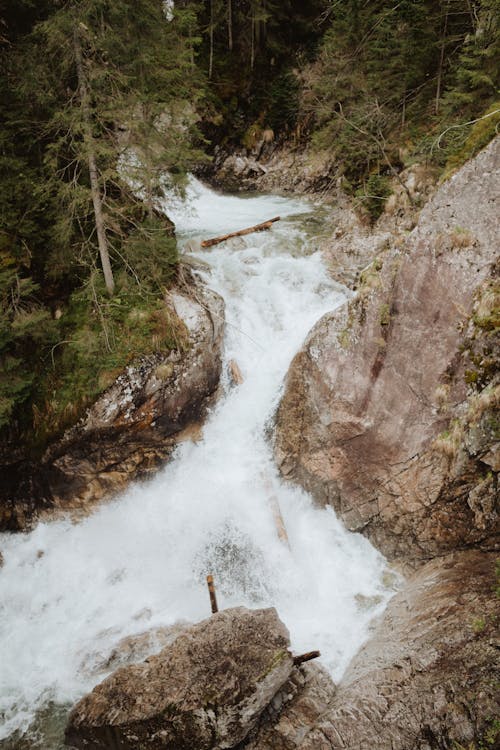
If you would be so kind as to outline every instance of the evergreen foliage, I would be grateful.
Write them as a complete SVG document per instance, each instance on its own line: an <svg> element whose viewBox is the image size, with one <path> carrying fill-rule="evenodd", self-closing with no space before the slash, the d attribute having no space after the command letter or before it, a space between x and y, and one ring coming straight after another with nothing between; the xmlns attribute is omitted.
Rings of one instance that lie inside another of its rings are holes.
<svg viewBox="0 0 500 750"><path fill-rule="evenodd" d="M165 188L182 191L188 169L204 161L208 136L216 144L261 149L265 130L276 140L313 141L344 174L344 184L374 221L382 210L391 182L412 159L426 160L444 171L454 169L486 144L499 128L500 0L375 0L369 3L351 0L177 0L174 4L161 0L3 0L0 23L0 219L0 431L14 439L37 431L39 441L77 416L82 405L109 381L109 375L138 353L180 343L173 320L158 321L159 300L176 275L177 251L171 223L158 208Z"/></svg>
<svg viewBox="0 0 500 750"><path fill-rule="evenodd" d="M500 3L496 0L442 0L438 3L425 0L381 1L363 4L355 0L342 3L332 1L329 5L328 24L318 58L311 68L302 98L302 119L313 118L313 142L320 148L333 152L342 163L347 183L357 190L375 170L395 175L402 166L400 153L402 145L408 157L426 158L441 166L458 153L469 134L467 127L451 128L448 137L434 146L440 133L453 125L460 125L481 117L498 97Z"/></svg>
<svg viewBox="0 0 500 750"><path fill-rule="evenodd" d="M0 347L0 429L8 427L13 438L33 430L33 410L38 423L45 421L41 415L59 410L47 406L47 384L51 381L83 403L103 384L102 371L142 352L176 343L166 330L160 337L153 324L164 289L176 274L177 252L171 224L157 209L166 174L173 189L182 189L187 169L201 159L195 107L203 92L203 78L193 62L198 41L192 8L178 8L169 20L162 0L46 0L40 3L23 0L8 4L3 21L0 80L2 87L0 142L0 296L2 304ZM142 336L133 336L127 313L140 307L145 313L136 320ZM101 276L109 264L105 290ZM82 390L69 386L81 381Z"/></svg>

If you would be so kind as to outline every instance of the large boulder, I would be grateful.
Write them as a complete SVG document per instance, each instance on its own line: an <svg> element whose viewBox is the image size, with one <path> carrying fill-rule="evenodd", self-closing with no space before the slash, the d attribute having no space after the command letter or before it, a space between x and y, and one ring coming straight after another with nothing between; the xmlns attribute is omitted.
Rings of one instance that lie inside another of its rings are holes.
<svg viewBox="0 0 500 750"><path fill-rule="evenodd" d="M26 528L40 512L60 507L65 509L86 508L88 504L124 489L131 480L147 476L158 469L170 456L179 441L195 433L218 386L221 372L224 328L224 303L221 297L203 285L192 280L189 286L169 293L166 302L185 327L186 343L166 355L159 353L146 356L127 367L88 410L84 417L59 440L51 445L38 463L23 461L2 467L3 480L0 492L0 529L17 530Z"/></svg>
<svg viewBox="0 0 500 750"><path fill-rule="evenodd" d="M245 738L258 721L262 713L289 678L294 667L289 648L289 635L274 609L252 610L237 608L221 612L187 630L158 654L150 657L143 663L121 668L99 685L77 704L70 716L66 732L66 744L77 748L97 750L115 748L122 750L203 750L235 747Z"/></svg>
<svg viewBox="0 0 500 750"><path fill-rule="evenodd" d="M500 141L499 137L440 188L421 213L417 226L402 246L387 248L365 272L356 298L346 307L325 316L314 328L291 365L277 416L275 453L282 475L303 485L322 503L331 503L350 529L362 531L390 558L421 560L474 544L491 549L498 534L498 423L494 418L500 395L494 372L498 348L494 309L498 304L495 262L498 258L498 216Z"/></svg>

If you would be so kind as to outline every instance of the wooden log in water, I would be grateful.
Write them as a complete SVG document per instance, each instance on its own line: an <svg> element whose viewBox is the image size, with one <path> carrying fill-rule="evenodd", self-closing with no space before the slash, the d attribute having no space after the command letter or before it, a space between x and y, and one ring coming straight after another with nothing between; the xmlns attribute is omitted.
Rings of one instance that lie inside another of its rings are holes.
<svg viewBox="0 0 500 750"><path fill-rule="evenodd" d="M233 359L228 362L229 373L233 384L237 385L241 385L244 381L244 379L240 369L236 361Z"/></svg>
<svg viewBox="0 0 500 750"><path fill-rule="evenodd" d="M214 581L212 575L207 575L207 579L206 577L209 593L212 613L214 614L218 612L218 608L215 590Z"/></svg>
<svg viewBox="0 0 500 750"><path fill-rule="evenodd" d="M200 246L203 248L211 247L232 238L246 235L252 233L267 230L271 228L272 224L280 220L281 217L278 216L259 224L218 237L202 241Z"/></svg>
<svg viewBox="0 0 500 750"><path fill-rule="evenodd" d="M278 536L281 541L291 550L289 539L277 496L273 491L272 483L268 475L263 472L262 476L263 478L265 491L269 494L269 500Z"/></svg>
<svg viewBox="0 0 500 750"><path fill-rule="evenodd" d="M284 521L279 504L278 498L273 494L270 498L271 507L279 539L290 549L290 544Z"/></svg>

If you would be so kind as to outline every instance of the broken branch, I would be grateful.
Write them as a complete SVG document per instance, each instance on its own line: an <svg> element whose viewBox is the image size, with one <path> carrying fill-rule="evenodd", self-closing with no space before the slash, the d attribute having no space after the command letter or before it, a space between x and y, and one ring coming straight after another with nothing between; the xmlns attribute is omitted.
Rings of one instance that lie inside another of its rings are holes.
<svg viewBox="0 0 500 750"><path fill-rule="evenodd" d="M295 666L297 666L303 663L319 657L321 655L319 650L308 652L304 654L293 657L293 662Z"/></svg>
<svg viewBox="0 0 500 750"><path fill-rule="evenodd" d="M236 361L233 358L228 364L230 377L233 384L237 385L241 385L244 381L244 379L240 369Z"/></svg>

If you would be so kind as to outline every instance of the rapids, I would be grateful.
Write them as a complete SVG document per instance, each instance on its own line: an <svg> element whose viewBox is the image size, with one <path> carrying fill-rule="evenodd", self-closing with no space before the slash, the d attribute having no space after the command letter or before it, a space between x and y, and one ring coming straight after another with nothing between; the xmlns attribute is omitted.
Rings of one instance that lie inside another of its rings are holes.
<svg viewBox="0 0 500 750"><path fill-rule="evenodd" d="M104 677L92 672L92 665L108 653L121 637L181 620L198 621L210 615L205 575L214 573L220 608L244 604L251 607L274 606L290 630L293 648L298 652L320 648L323 662L337 680L368 634L371 620L383 610L393 590L386 585L385 561L363 537L345 531L332 510L314 507L310 497L298 488L282 483L274 467L269 435L287 367L311 326L326 312L345 302L347 291L331 280L316 250L310 223L319 210L308 202L271 196L237 197L218 195L192 178L185 201L167 200L164 209L175 222L181 244L194 237L207 237L252 225L278 214L285 218L269 232L251 235L197 253L210 267L202 273L206 283L225 298L227 319L226 360L236 359L245 378L243 385L232 388L225 374L221 395L204 428L202 441L180 445L172 462L147 483L139 483L77 524L69 519L41 523L28 535L0 535L4 564L0 571L0 740L26 731L47 707L69 706ZM277 495L290 541L290 550L278 539L268 495ZM32 736L30 747L56 748L60 744L43 737Z"/></svg>

